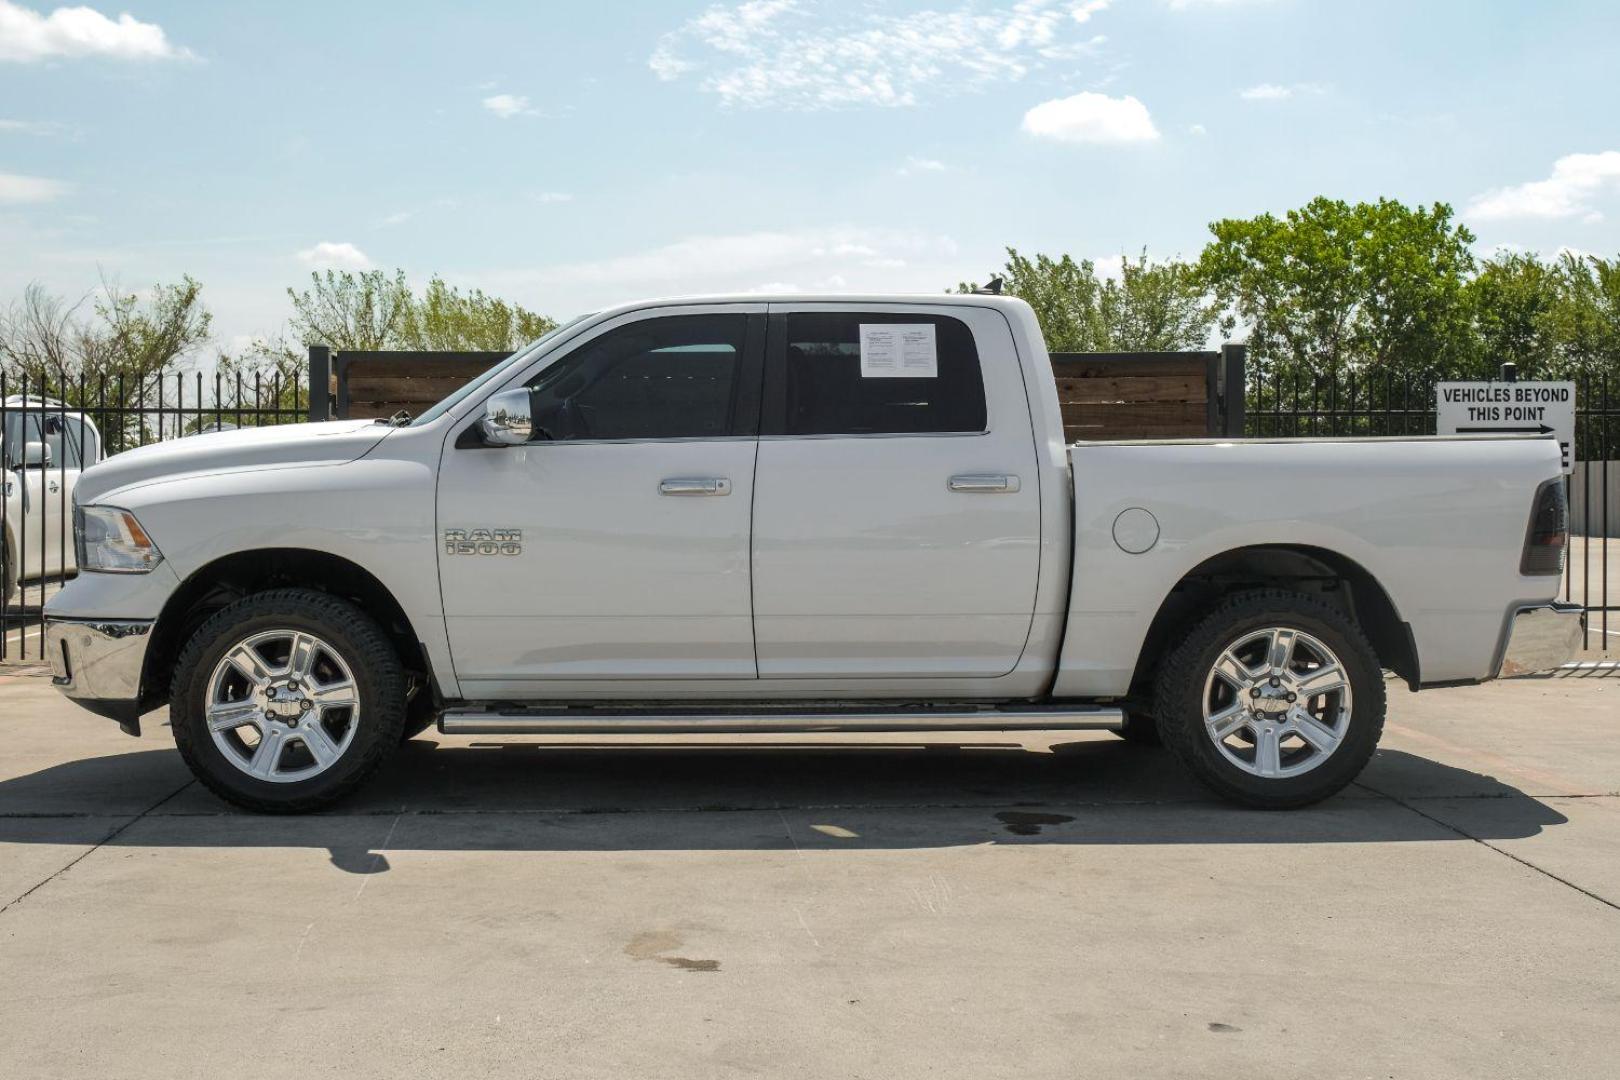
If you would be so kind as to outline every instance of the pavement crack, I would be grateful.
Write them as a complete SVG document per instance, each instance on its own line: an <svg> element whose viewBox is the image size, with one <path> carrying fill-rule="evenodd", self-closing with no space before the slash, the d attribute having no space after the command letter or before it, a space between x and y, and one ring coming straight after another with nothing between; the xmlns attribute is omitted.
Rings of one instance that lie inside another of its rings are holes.
<svg viewBox="0 0 1620 1080"><path fill-rule="evenodd" d="M0 908L0 917L49 883L61 877L98 850L112 841L196 782L188 779L178 787L139 813L111 830L100 840L66 864L10 901Z"/></svg>
<svg viewBox="0 0 1620 1080"><path fill-rule="evenodd" d="M1355 786L1389 800L1443 828L1457 835L1480 845L1599 903L1620 912L1620 904L1538 865L1419 808L1407 800L1372 787L1361 781L1356 781Z"/></svg>

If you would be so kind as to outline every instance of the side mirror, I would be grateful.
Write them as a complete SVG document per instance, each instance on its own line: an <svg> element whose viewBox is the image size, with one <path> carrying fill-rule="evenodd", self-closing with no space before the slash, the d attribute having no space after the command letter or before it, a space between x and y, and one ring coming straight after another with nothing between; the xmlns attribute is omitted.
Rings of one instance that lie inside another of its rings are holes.
<svg viewBox="0 0 1620 1080"><path fill-rule="evenodd" d="M494 446L515 446L528 443L533 433L530 391L524 387L497 393L486 402L485 414L480 423L481 432L487 444Z"/></svg>
<svg viewBox="0 0 1620 1080"><path fill-rule="evenodd" d="M32 468L48 468L51 464L51 453L49 445L43 442L30 441L24 443L21 467L25 469Z"/></svg>

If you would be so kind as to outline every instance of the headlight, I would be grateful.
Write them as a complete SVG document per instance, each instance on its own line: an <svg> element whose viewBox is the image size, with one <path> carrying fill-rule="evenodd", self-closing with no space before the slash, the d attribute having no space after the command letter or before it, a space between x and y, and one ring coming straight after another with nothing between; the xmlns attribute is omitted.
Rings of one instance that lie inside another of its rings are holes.
<svg viewBox="0 0 1620 1080"><path fill-rule="evenodd" d="M133 514L126 510L103 506L76 507L74 511L74 530L78 566L81 570L117 573L148 573L162 561L162 554L141 526Z"/></svg>

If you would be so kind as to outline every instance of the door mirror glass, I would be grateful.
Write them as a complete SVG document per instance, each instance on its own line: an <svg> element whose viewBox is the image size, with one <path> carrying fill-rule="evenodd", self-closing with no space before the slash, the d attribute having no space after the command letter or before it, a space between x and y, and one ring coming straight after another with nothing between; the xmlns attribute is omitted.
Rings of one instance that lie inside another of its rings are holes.
<svg viewBox="0 0 1620 1080"><path fill-rule="evenodd" d="M51 464L52 458L49 447L46 443L37 441L29 441L24 444L21 464L21 468L48 468Z"/></svg>
<svg viewBox="0 0 1620 1080"><path fill-rule="evenodd" d="M483 437L488 444L495 446L513 446L525 444L530 440L533 432L530 392L526 387L502 392L491 397L486 403L484 416L480 424Z"/></svg>

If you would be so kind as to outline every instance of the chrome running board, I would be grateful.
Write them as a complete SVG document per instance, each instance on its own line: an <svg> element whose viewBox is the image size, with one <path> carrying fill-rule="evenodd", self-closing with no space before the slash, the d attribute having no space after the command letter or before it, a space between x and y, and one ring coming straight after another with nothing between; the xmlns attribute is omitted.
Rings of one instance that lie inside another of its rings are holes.
<svg viewBox="0 0 1620 1080"><path fill-rule="evenodd" d="M442 714L437 730L446 735L591 735L756 734L994 732L1117 730L1124 722L1120 708L1082 705L963 708L881 707L794 709L637 709L624 707L556 709L518 706L451 709Z"/></svg>

